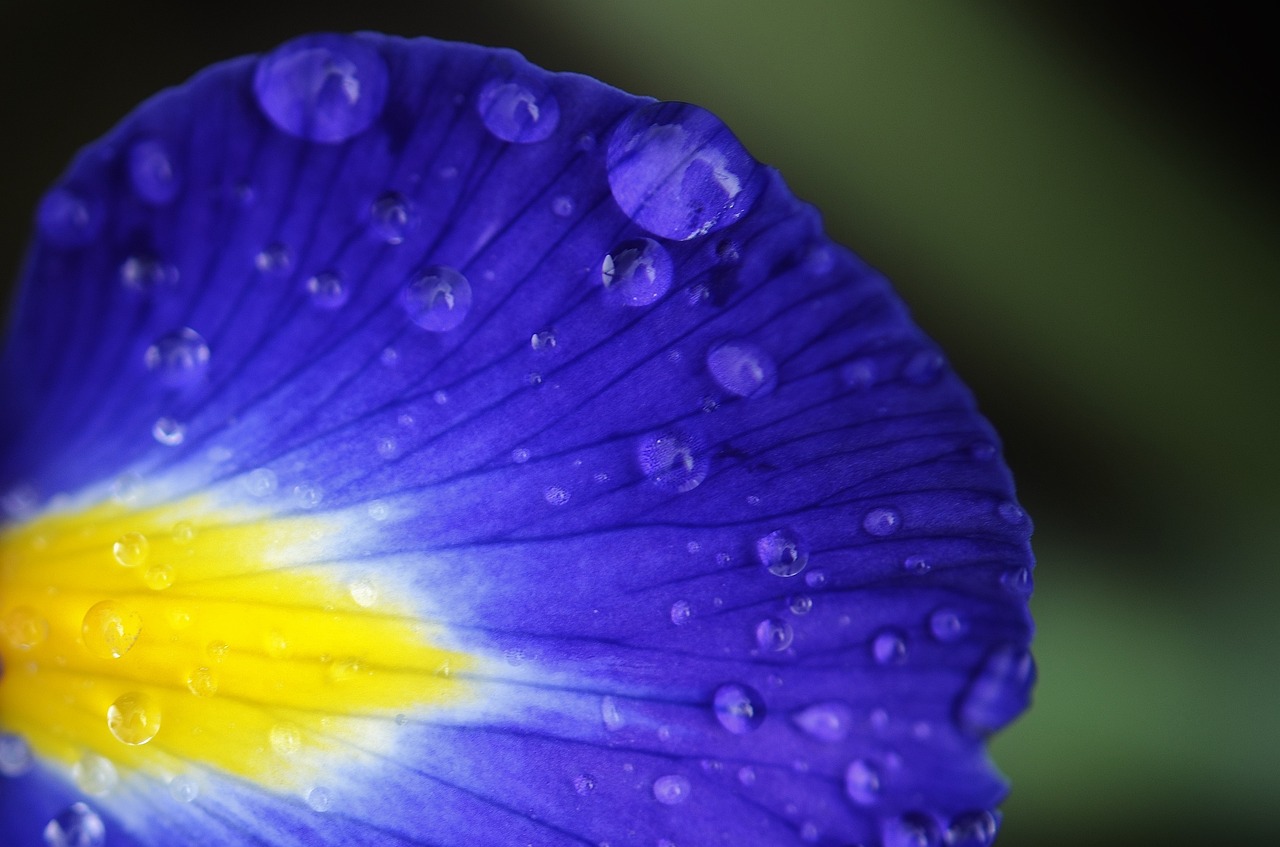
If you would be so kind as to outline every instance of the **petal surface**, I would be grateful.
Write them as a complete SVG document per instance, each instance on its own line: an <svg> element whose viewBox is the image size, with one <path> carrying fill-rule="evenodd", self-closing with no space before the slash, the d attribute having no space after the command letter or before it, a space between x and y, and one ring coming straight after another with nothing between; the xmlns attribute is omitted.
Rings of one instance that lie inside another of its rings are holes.
<svg viewBox="0 0 1280 847"><path fill-rule="evenodd" d="M228 61L153 99L79 156L37 211L37 233L0 369L0 484L5 510L1 564L0 831L17 843L205 844L578 845L990 844L1006 787L985 756L985 739L1025 709L1035 673L1029 654L1030 534L991 426L880 274L825 238L819 220L708 111L630 96L582 76L548 73L505 51L365 34L304 36L263 57Z"/></svg>

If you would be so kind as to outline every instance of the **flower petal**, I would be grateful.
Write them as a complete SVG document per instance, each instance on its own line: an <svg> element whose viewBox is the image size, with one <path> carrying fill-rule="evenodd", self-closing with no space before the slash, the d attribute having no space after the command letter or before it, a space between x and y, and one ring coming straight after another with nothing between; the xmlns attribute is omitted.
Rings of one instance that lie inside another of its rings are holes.
<svg viewBox="0 0 1280 847"><path fill-rule="evenodd" d="M1029 655L1030 533L991 431L963 387L881 277L823 235L819 221L707 111L635 98L583 77L544 72L509 52L369 35L303 37L262 58L229 61L152 100L80 156L41 207L19 308L2 362L0 489L5 495L0 703L3 832L22 842L55 825L94 834L93 814L117 844L381 844L990 843L1005 786L986 760L984 739L1024 710L1035 673Z"/></svg>

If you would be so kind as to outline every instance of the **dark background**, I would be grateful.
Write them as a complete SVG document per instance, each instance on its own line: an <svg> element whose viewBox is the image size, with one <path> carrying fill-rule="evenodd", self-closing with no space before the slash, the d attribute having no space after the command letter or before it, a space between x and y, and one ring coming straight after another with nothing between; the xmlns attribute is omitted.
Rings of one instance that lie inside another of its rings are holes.
<svg viewBox="0 0 1280 847"><path fill-rule="evenodd" d="M1277 138L1265 121L1275 110L1276 31L1241 3L1141 11L1105 3L679 2L397 3L257 3L243 13L226 4L6 0L0 11L0 166L0 272L16 277L35 202L75 152L148 96L223 58L265 50L301 31L372 29L514 47L545 68L584 72L636 93L700 103L721 114L759 158L780 168L797 193L823 210L830 232L894 278L923 326L940 341L1002 433L1024 503L1037 521L1037 651L1042 679L1034 711L996 741L994 757L1013 781L1001 845L1263 843L1280 833L1274 809L1280 753L1280 532L1278 487L1280 259Z"/></svg>

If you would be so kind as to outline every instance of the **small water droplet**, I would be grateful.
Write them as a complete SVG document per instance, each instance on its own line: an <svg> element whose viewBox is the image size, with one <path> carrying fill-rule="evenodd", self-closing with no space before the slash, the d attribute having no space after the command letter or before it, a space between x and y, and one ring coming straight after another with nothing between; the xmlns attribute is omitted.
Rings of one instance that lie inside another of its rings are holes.
<svg viewBox="0 0 1280 847"><path fill-rule="evenodd" d="M620 304L636 307L649 305L661 298L670 288L674 279L674 266L668 251L653 239L641 238L621 242L604 257L601 267L600 280L609 299Z"/></svg>
<svg viewBox="0 0 1280 847"><path fill-rule="evenodd" d="M1035 664L1029 651L1013 643L995 648L987 657L962 694L958 703L957 718L960 727L968 734L981 737L1000 730L1025 710L1030 701L1030 693L1036 678Z"/></svg>
<svg viewBox="0 0 1280 847"><path fill-rule="evenodd" d="M710 461L702 445L692 436L677 429L643 437L637 447L637 458L641 470L648 479L658 487L678 492L688 492L695 488L707 477L710 467Z"/></svg>
<svg viewBox="0 0 1280 847"><path fill-rule="evenodd" d="M102 215L78 194L66 188L56 188L47 193L41 200L37 210L37 226L42 236L55 246L64 247L78 247L89 243L95 236L102 223Z"/></svg>
<svg viewBox="0 0 1280 847"><path fill-rule="evenodd" d="M314 509L323 501L323 491L319 486L308 483L299 483L293 487L291 494L293 502L303 509Z"/></svg>
<svg viewBox="0 0 1280 847"><path fill-rule="evenodd" d="M189 544L195 538L195 530L193 525L185 521L181 521L174 524L171 533L171 537L174 543L181 545Z"/></svg>
<svg viewBox="0 0 1280 847"><path fill-rule="evenodd" d="M115 738L126 745L135 746L146 744L154 738L160 729L161 721L161 714L158 704L148 695L138 692L130 692L120 696L108 707L106 717L108 729Z"/></svg>
<svg viewBox="0 0 1280 847"><path fill-rule="evenodd" d="M901 523L901 515L896 509L885 507L871 509L866 513L862 523L864 530L873 536L882 537L892 535L900 529Z"/></svg>
<svg viewBox="0 0 1280 847"><path fill-rule="evenodd" d="M793 720L800 729L812 737L825 742L834 743L842 741L848 736L853 719L852 710L841 702L824 702L812 705L793 715Z"/></svg>
<svg viewBox="0 0 1280 847"><path fill-rule="evenodd" d="M100 658L115 659L127 654L138 638L142 627L142 619L136 611L117 601L107 600L93 605L85 614L82 625L82 636L85 647L93 655Z"/></svg>
<svg viewBox="0 0 1280 847"><path fill-rule="evenodd" d="M606 694L601 701L601 712L602 720L607 730L614 731L620 729L624 725L625 721L616 698Z"/></svg>
<svg viewBox="0 0 1280 847"><path fill-rule="evenodd" d="M178 184L172 162L166 147L161 141L149 139L135 143L129 153L129 175L134 192L144 201L154 205L166 204L173 200L178 191Z"/></svg>
<svg viewBox="0 0 1280 847"><path fill-rule="evenodd" d="M160 289L175 286L180 276L177 268L151 255L141 254L128 257L120 267L119 273L122 286L127 290L140 294L150 294Z"/></svg>
<svg viewBox="0 0 1280 847"><path fill-rule="evenodd" d="M77 802L60 813L48 822L43 831L43 840L46 847L103 847L106 839L106 828L100 816L84 803Z"/></svg>
<svg viewBox="0 0 1280 847"><path fill-rule="evenodd" d="M984 441L974 443L971 447L969 451L972 458L977 461L984 462L992 461L998 454L998 449L994 444Z"/></svg>
<svg viewBox="0 0 1280 847"><path fill-rule="evenodd" d="M762 620L756 625L755 632L756 641L761 649L776 652L784 651L790 647L794 638L794 631L788 622L779 618L772 617Z"/></svg>
<svg viewBox="0 0 1280 847"><path fill-rule="evenodd" d="M1029 598L1033 592L1034 582L1030 569L1022 566L1005 570L1000 576L1000 582L1007 591L1016 596L1024 598Z"/></svg>
<svg viewBox="0 0 1280 847"><path fill-rule="evenodd" d="M456 328L466 317L472 305L472 287L466 277L457 270L447 266L428 266L415 274L401 291L400 302L411 321L422 329L434 332L445 332Z"/></svg>
<svg viewBox="0 0 1280 847"><path fill-rule="evenodd" d="M826 585L828 580L828 576L825 570L815 569L807 573L805 577L805 582L808 587L818 589Z"/></svg>
<svg viewBox="0 0 1280 847"><path fill-rule="evenodd" d="M875 635L872 642L872 654L876 663L885 666L905 664L908 653L906 638L901 632L893 629L886 629Z"/></svg>
<svg viewBox="0 0 1280 847"><path fill-rule="evenodd" d="M556 336L552 330L545 330L533 334L530 341L531 348L536 351L548 351L554 349L557 345L557 340Z"/></svg>
<svg viewBox="0 0 1280 847"><path fill-rule="evenodd" d="M259 106L270 120L283 131L303 139L324 143L340 143L364 131L381 115L385 104L388 86L388 72L385 62L371 44L356 37L332 34L314 34L292 39L260 59L255 72L253 87Z"/></svg>
<svg viewBox="0 0 1280 847"><path fill-rule="evenodd" d="M811 821L806 821L800 826L799 831L801 839L807 843L816 843L820 837L820 831L817 825Z"/></svg>
<svg viewBox="0 0 1280 847"><path fill-rule="evenodd" d="M12 609L3 619L3 629L7 642L16 649L29 650L39 646L47 640L49 633L49 622L36 610L28 606L19 606ZM0 675L3 675L3 664L0 662Z"/></svg>
<svg viewBox="0 0 1280 847"><path fill-rule="evenodd" d="M300 749L302 741L301 732L297 726L287 723L280 723L271 727L268 734L270 745L275 752L282 755L292 755Z"/></svg>
<svg viewBox="0 0 1280 847"><path fill-rule="evenodd" d="M198 667L191 672L187 680L187 687L192 694L201 697L210 697L216 695L218 688L218 681L212 670L208 667Z"/></svg>
<svg viewBox="0 0 1280 847"><path fill-rule="evenodd" d="M180 446L185 438L186 426L170 417L161 417L156 420L152 426L152 436L160 444L166 446Z"/></svg>
<svg viewBox="0 0 1280 847"><path fill-rule="evenodd" d="M517 143L531 143L543 140L550 136L558 124L560 113L558 101L541 82L533 79L507 80L496 79L490 81L483 86L477 100L477 108L484 126L500 140Z"/></svg>
<svg viewBox="0 0 1280 847"><path fill-rule="evenodd" d="M735 395L746 398L757 398L766 396L773 391L777 383L777 368L771 356L761 346L745 341L727 341L713 346L707 354L706 365L713 378L721 388Z"/></svg>
<svg viewBox="0 0 1280 847"><path fill-rule="evenodd" d="M412 205L406 198L395 192L387 192L375 199L369 209L369 226L375 236L390 245L402 244L415 221Z"/></svg>
<svg viewBox="0 0 1280 847"><path fill-rule="evenodd" d="M653 103L638 107L618 125L609 142L606 157L607 176L613 197L624 213L645 229L664 238L683 241L726 227L748 212L760 194L763 182L759 166L721 121L705 109L682 103Z"/></svg>
<svg viewBox="0 0 1280 847"><path fill-rule="evenodd" d="M1021 524L1025 519L1025 513L1020 506L1011 501L1003 501L998 505L997 510L998 514L1006 523L1016 526Z"/></svg>
<svg viewBox="0 0 1280 847"><path fill-rule="evenodd" d="M886 819L882 823L883 847L941 847L942 841L938 826L931 817L919 812L909 812L899 817Z"/></svg>
<svg viewBox="0 0 1280 847"><path fill-rule="evenodd" d="M549 505L556 506L562 506L569 502L571 496L569 491L562 487L558 486L549 486L544 493L544 498Z"/></svg>
<svg viewBox="0 0 1280 847"><path fill-rule="evenodd" d="M177 775L171 779L168 785L168 791L171 798L176 802L185 804L194 802L200 793L199 783L192 777L185 775Z"/></svg>
<svg viewBox="0 0 1280 847"><path fill-rule="evenodd" d="M655 799L666 805L677 805L686 801L691 793L691 783L687 778L681 775L666 775L657 778L654 782L652 788Z"/></svg>
<svg viewBox="0 0 1280 847"><path fill-rule="evenodd" d="M906 572L919 575L927 573L932 568L927 560L921 556L911 556L903 559L903 568Z"/></svg>
<svg viewBox="0 0 1280 847"><path fill-rule="evenodd" d="M264 498L269 496L277 490L278 484L278 475L269 468L257 468L240 477L240 487L249 495L256 498Z"/></svg>
<svg viewBox="0 0 1280 847"><path fill-rule="evenodd" d="M686 600L677 600L672 605L670 609L670 618L673 624L680 626L688 623L693 618L693 610L691 604Z"/></svg>
<svg viewBox="0 0 1280 847"><path fill-rule="evenodd" d="M72 778L77 787L86 794L93 796L104 796L112 792L120 780L117 771L111 761L92 753L85 753L72 767Z"/></svg>
<svg viewBox="0 0 1280 847"><path fill-rule="evenodd" d="M370 579L356 579L349 585L349 592L354 602L364 608L369 608L375 605L378 599L378 590Z"/></svg>
<svg viewBox="0 0 1280 847"><path fill-rule="evenodd" d="M964 636L968 630L968 622L958 611L945 607L936 610L930 615L929 622L930 630L936 640L945 643L953 642Z"/></svg>
<svg viewBox="0 0 1280 847"><path fill-rule="evenodd" d="M881 801L883 790L883 774L879 765L868 759L860 758L852 761L845 771L845 789L848 796L854 803L864 806L873 806Z"/></svg>
<svg viewBox="0 0 1280 847"><path fill-rule="evenodd" d="M211 355L209 346L203 337L194 330L186 327L160 336L144 353L144 363L148 370L156 375L165 386L174 387L191 385L202 379L207 370Z"/></svg>
<svg viewBox="0 0 1280 847"><path fill-rule="evenodd" d="M941 375L945 365L945 361L941 354L932 350L921 350L911 356L903 367L903 375L909 382L919 385L926 385L935 382Z"/></svg>
<svg viewBox="0 0 1280 847"><path fill-rule="evenodd" d="M279 278L286 276L292 268L293 261L292 252L286 244L276 242L266 246L255 255L254 262L255 268L264 275Z"/></svg>
<svg viewBox="0 0 1280 847"><path fill-rule="evenodd" d="M11 733L0 733L0 775L7 777L18 777L28 772L33 764L33 755L30 747L22 736Z"/></svg>
<svg viewBox="0 0 1280 847"><path fill-rule="evenodd" d="M713 697L713 707L716 718L725 729L734 734L745 734L759 727L764 721L766 712L763 698L754 688L740 683L726 683L717 688Z"/></svg>
<svg viewBox="0 0 1280 847"><path fill-rule="evenodd" d="M137 567L145 563L149 552L149 541L141 532L126 532L113 543L112 552L115 561L121 566L130 568Z"/></svg>
<svg viewBox="0 0 1280 847"><path fill-rule="evenodd" d="M575 792L581 796L586 796L592 794L596 789L597 783L594 777L586 774L581 774L573 779L573 784Z"/></svg>
<svg viewBox="0 0 1280 847"><path fill-rule="evenodd" d="M143 579L148 588L157 591L165 590L173 584L174 578L174 571L172 567L166 564L157 564L150 567L144 572Z"/></svg>
<svg viewBox="0 0 1280 847"><path fill-rule="evenodd" d="M788 607L792 614L799 616L807 615L812 609L813 605L812 599L806 595L797 595L789 598Z"/></svg>
<svg viewBox="0 0 1280 847"><path fill-rule="evenodd" d="M332 807L333 799L331 792L325 787L317 786L309 790L306 796L307 805L314 811L321 813L326 812Z"/></svg>
<svg viewBox="0 0 1280 847"><path fill-rule="evenodd" d="M745 786L749 786L755 784L757 777L755 769L749 766L743 766L738 770L737 774L739 782Z"/></svg>
<svg viewBox="0 0 1280 847"><path fill-rule="evenodd" d="M953 818L947 828L945 842L948 847L989 847L994 841L998 827L997 820L991 812L984 810L979 810L960 814Z"/></svg>
<svg viewBox="0 0 1280 847"><path fill-rule="evenodd" d="M809 562L809 552L808 545L798 533L789 528L780 528L759 538L756 543L757 556L761 564L769 573L782 577L792 577L803 571Z"/></svg>
<svg viewBox="0 0 1280 847"><path fill-rule="evenodd" d="M342 307L349 301L351 294L350 288L339 273L332 271L324 271L311 276L304 285L309 299L313 306L322 310L335 310Z"/></svg>
<svg viewBox="0 0 1280 847"><path fill-rule="evenodd" d="M840 371L841 378L847 389L854 391L859 391L867 389L874 385L876 381L876 369L874 361L870 359L856 359L841 366Z"/></svg>
<svg viewBox="0 0 1280 847"><path fill-rule="evenodd" d="M574 201L568 196L564 195L560 195L552 199L552 210L555 215L559 217L566 218L573 214L575 207Z"/></svg>

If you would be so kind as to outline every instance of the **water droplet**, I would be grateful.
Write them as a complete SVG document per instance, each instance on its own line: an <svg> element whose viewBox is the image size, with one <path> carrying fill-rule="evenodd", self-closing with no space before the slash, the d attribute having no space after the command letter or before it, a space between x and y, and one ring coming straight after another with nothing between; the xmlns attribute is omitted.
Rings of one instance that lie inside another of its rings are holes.
<svg viewBox="0 0 1280 847"><path fill-rule="evenodd" d="M299 728L291 724L281 723L273 726L269 731L269 741L273 750L282 755L290 755L297 752L301 748L302 738Z"/></svg>
<svg viewBox="0 0 1280 847"><path fill-rule="evenodd" d="M309 483L299 483L293 487L291 494L294 502L303 509L314 509L323 501L323 492L320 487Z"/></svg>
<svg viewBox="0 0 1280 847"><path fill-rule="evenodd" d="M595 778L587 774L583 774L573 778L573 784L575 792L581 796L586 796L592 794L596 790L597 784Z"/></svg>
<svg viewBox="0 0 1280 847"><path fill-rule="evenodd" d="M323 310L335 310L342 307L349 301L351 294L350 288L345 282L340 274L332 271L324 271L311 276L305 284L306 291L312 305Z"/></svg>
<svg viewBox="0 0 1280 847"><path fill-rule="evenodd" d="M77 787L86 794L93 796L104 796L112 792L120 780L117 771L111 761L92 753L86 753L71 767L72 778Z"/></svg>
<svg viewBox="0 0 1280 847"><path fill-rule="evenodd" d="M819 569L815 569L806 574L805 578L805 582L808 587L816 589L821 588L826 585L828 578L826 571Z"/></svg>
<svg viewBox="0 0 1280 847"><path fill-rule="evenodd" d="M189 544L194 538L195 532L193 525L185 521L181 521L174 524L171 533L171 537L174 543L181 545Z"/></svg>
<svg viewBox="0 0 1280 847"><path fill-rule="evenodd" d="M415 222L412 206L406 198L395 192L387 192L375 199L371 205L369 212L369 226L375 236L391 246L403 243L411 227Z"/></svg>
<svg viewBox="0 0 1280 847"><path fill-rule="evenodd" d="M872 509L865 514L862 525L866 532L874 536L882 537L892 535L899 530L901 523L901 517L899 512L892 508L883 507Z"/></svg>
<svg viewBox="0 0 1280 847"><path fill-rule="evenodd" d="M850 763L845 772L845 787L847 795L854 803L864 806L873 806L881 801L883 789L883 773L877 764L867 759L859 758Z"/></svg>
<svg viewBox="0 0 1280 847"><path fill-rule="evenodd" d="M530 342L531 348L536 351L548 351L554 349L557 345L557 338L552 330L545 330L532 334Z"/></svg>
<svg viewBox="0 0 1280 847"><path fill-rule="evenodd" d="M957 640L967 633L969 625L965 618L958 612L952 609L944 607L936 610L930 615L929 622L930 630L936 640L945 643Z"/></svg>
<svg viewBox="0 0 1280 847"><path fill-rule="evenodd" d="M37 226L43 237L58 247L78 247L89 243L95 236L102 223L102 216L80 196L69 189L59 188L52 190L43 197L37 210Z"/></svg>
<svg viewBox="0 0 1280 847"><path fill-rule="evenodd" d="M998 449L994 444L984 441L974 443L971 447L969 451L972 458L977 461L984 462L992 461L998 454Z"/></svg>
<svg viewBox="0 0 1280 847"><path fill-rule="evenodd" d="M558 486L551 486L546 489L544 493L544 498L549 505L556 506L561 506L566 504L570 499L571 495L565 488Z"/></svg>
<svg viewBox="0 0 1280 847"><path fill-rule="evenodd" d="M185 804L193 802L199 795L199 784L194 778L184 775L179 775L172 778L168 784L168 791L171 798L176 802Z"/></svg>
<svg viewBox="0 0 1280 847"><path fill-rule="evenodd" d="M552 210L555 215L559 217L566 218L573 214L575 207L574 201L568 196L564 195L560 195L552 199Z"/></svg>
<svg viewBox="0 0 1280 847"><path fill-rule="evenodd" d="M686 240L729 226L748 212L760 194L763 181L758 165L718 117L698 107L682 103L653 103L636 108L615 130L607 147L606 166L611 193L623 212L648 231L672 240Z"/></svg>
<svg viewBox="0 0 1280 847"><path fill-rule="evenodd" d="M517 143L531 143L543 140L550 136L558 124L560 113L558 102L540 81L529 79L515 80L491 80L482 88L477 101L478 112L486 128L501 140Z"/></svg>
<svg viewBox="0 0 1280 847"><path fill-rule="evenodd" d="M129 153L129 175L134 192L145 201L154 205L161 205L172 201L178 192L178 184L170 157L164 143L151 138L134 144Z"/></svg>
<svg viewBox="0 0 1280 847"><path fill-rule="evenodd" d="M1011 501L1005 501L998 504L997 511L1000 517L1007 523L1014 526L1019 525L1025 520L1025 513L1020 506Z"/></svg>
<svg viewBox="0 0 1280 847"><path fill-rule="evenodd" d="M18 777L28 772L33 764L33 755L29 745L22 736L10 733L0 733L0 775L7 777Z"/></svg>
<svg viewBox="0 0 1280 847"><path fill-rule="evenodd" d="M960 814L954 817L947 828L945 842L948 847L989 847L994 841L998 827L996 818L990 811L979 810Z"/></svg>
<svg viewBox="0 0 1280 847"><path fill-rule="evenodd" d="M942 847L941 835L937 825L931 817L919 812L908 812L900 817L885 819L882 824L883 847Z"/></svg>
<svg viewBox="0 0 1280 847"><path fill-rule="evenodd" d="M788 602L788 608L795 616L802 616L806 615L812 610L813 602L811 598L805 595L798 595L790 598Z"/></svg>
<svg viewBox="0 0 1280 847"><path fill-rule="evenodd" d="M82 637L86 648L94 657L114 659L123 656L133 647L141 631L142 623L139 613L119 602L109 600L97 603L86 612L82 626Z"/></svg>
<svg viewBox="0 0 1280 847"><path fill-rule="evenodd" d="M158 732L161 724L161 714L158 704L148 695L138 692L130 692L120 696L108 707L106 717L108 729L115 738L126 745L134 746L146 744L154 738Z"/></svg>
<svg viewBox="0 0 1280 847"><path fill-rule="evenodd" d="M759 727L765 719L765 705L762 696L752 687L738 683L726 683L716 689L713 699L714 714L722 727L734 734L745 734Z"/></svg>
<svg viewBox="0 0 1280 847"><path fill-rule="evenodd" d="M710 462L705 450L692 436L680 431L674 430L642 437L637 448L637 456L641 471L654 484L661 488L681 492L687 492L697 487L708 475Z"/></svg>
<svg viewBox="0 0 1280 847"><path fill-rule="evenodd" d="M363 676L367 676L371 671L356 657L341 657L333 660L330 664L328 670L328 678L331 683L344 684Z"/></svg>
<svg viewBox="0 0 1280 847"><path fill-rule="evenodd" d="M886 629L874 636L872 643L872 656L878 664L886 666L904 664L907 658L908 650L905 636L901 632L891 629Z"/></svg>
<svg viewBox="0 0 1280 847"><path fill-rule="evenodd" d="M249 495L256 498L266 498L275 492L278 486L278 475L269 468L257 468L240 477L240 487Z"/></svg>
<svg viewBox="0 0 1280 847"><path fill-rule="evenodd" d="M207 371L210 359L210 348L204 338L194 330L186 327L159 337L145 352L144 363L149 371L157 375L163 384L170 387L179 387L193 384L201 379Z"/></svg>
<svg viewBox="0 0 1280 847"><path fill-rule="evenodd" d="M908 381L918 385L925 385L933 383L940 377L945 365L945 361L940 353L932 350L923 350L916 353L909 358L903 367L903 375Z"/></svg>
<svg viewBox="0 0 1280 847"><path fill-rule="evenodd" d="M378 594L377 588L370 579L356 579L349 585L349 592L354 602L364 608L369 608L377 604Z"/></svg>
<svg viewBox="0 0 1280 847"><path fill-rule="evenodd" d="M747 398L758 398L770 394L777 385L777 369L772 357L760 346L745 341L727 341L716 345L708 352L706 362L708 370L718 385L730 393Z"/></svg>
<svg viewBox="0 0 1280 847"><path fill-rule="evenodd" d="M788 528L780 528L757 539L756 548L758 559L769 573L782 577L795 576L804 570L809 560L809 551L808 546L799 534Z"/></svg>
<svg viewBox="0 0 1280 847"><path fill-rule="evenodd" d="M911 556L903 559L903 569L909 573L917 574L918 575L927 573L931 568L927 560L921 556Z"/></svg>
<svg viewBox="0 0 1280 847"><path fill-rule="evenodd" d="M811 821L806 821L799 827L799 833L802 840L808 843L816 843L820 837L820 831L817 825Z"/></svg>
<svg viewBox="0 0 1280 847"><path fill-rule="evenodd" d="M612 696L606 695L601 699L601 716L606 729L611 731L615 731L621 728L625 722L616 699Z"/></svg>
<svg viewBox="0 0 1280 847"><path fill-rule="evenodd" d="M149 550L149 543L144 534L137 532L126 532L113 543L112 552L115 561L121 566L130 568L137 567L145 563Z"/></svg>
<svg viewBox="0 0 1280 847"><path fill-rule="evenodd" d="M157 564L148 568L143 575L143 580L147 587L156 591L166 590L174 583L174 572L172 567L166 564Z"/></svg>
<svg viewBox="0 0 1280 847"><path fill-rule="evenodd" d="M601 282L608 297L615 302L636 307L648 305L656 301L668 291L674 279L674 266L668 251L653 239L641 238L626 241L619 244L604 257L601 267Z"/></svg>
<svg viewBox="0 0 1280 847"><path fill-rule="evenodd" d="M48 822L43 831L43 839L46 847L101 847L105 844L106 834L105 826L100 816L85 804L79 802L70 806Z"/></svg>
<svg viewBox="0 0 1280 847"><path fill-rule="evenodd" d="M962 729L972 736L984 736L1000 730L1025 710L1030 701L1030 693L1036 677L1035 665L1031 655L1024 647L1006 643L989 654L960 697L957 712L957 719Z"/></svg>
<svg viewBox="0 0 1280 847"><path fill-rule="evenodd" d="M3 630L7 641L15 648L23 650L30 650L44 643L49 635L49 623L33 608L26 606L19 606L12 609L3 619ZM0 665L0 674L4 666Z"/></svg>
<svg viewBox="0 0 1280 847"><path fill-rule="evenodd" d="M152 293L160 289L176 285L179 275L177 268L151 255L140 254L129 257L120 267L119 273L122 286L128 290L141 294Z"/></svg>
<svg viewBox="0 0 1280 847"><path fill-rule="evenodd" d="M848 736L853 719L852 710L841 702L824 702L809 706L795 714L792 719L800 729L815 739L831 743L841 742Z"/></svg>
<svg viewBox="0 0 1280 847"><path fill-rule="evenodd" d="M259 106L271 121L283 131L303 139L325 143L340 143L366 130L383 111L388 87L388 72L385 62L370 44L355 37L332 34L316 34L293 39L259 60L254 77L254 90Z"/></svg>
<svg viewBox="0 0 1280 847"><path fill-rule="evenodd" d="M206 651L213 660L220 662L225 659L230 650L229 646L225 641L219 640L212 640L206 646Z"/></svg>
<svg viewBox="0 0 1280 847"><path fill-rule="evenodd" d="M460 325L469 312L472 302L472 288L466 277L458 271L448 266L428 266L414 275L401 292L400 301L409 318L420 328L434 332L446 332Z"/></svg>
<svg viewBox="0 0 1280 847"><path fill-rule="evenodd" d="M840 369L840 375L844 384L849 390L858 391L867 389L874 385L876 380L876 369L874 361L870 359L857 359L842 365Z"/></svg>
<svg viewBox="0 0 1280 847"><path fill-rule="evenodd" d="M677 600L672 605L670 609L670 618L673 624L680 626L689 622L693 616L693 612L691 604L686 600Z"/></svg>
<svg viewBox="0 0 1280 847"><path fill-rule="evenodd" d="M675 805L685 802L689 797L691 790L690 780L681 775L666 775L657 778L654 782L652 788L655 799L666 805Z"/></svg>
<svg viewBox="0 0 1280 847"><path fill-rule="evenodd" d="M282 243L276 242L266 246L255 255L254 265L257 270L265 275L278 278L286 276L292 267L293 262L292 253L288 246Z"/></svg>
<svg viewBox="0 0 1280 847"><path fill-rule="evenodd" d="M218 681L212 670L208 667L198 667L191 672L187 680L187 687L192 694L201 697L210 697L216 695L218 688Z"/></svg>
<svg viewBox="0 0 1280 847"><path fill-rule="evenodd" d="M1016 596L1024 598L1029 598L1033 592L1034 583L1030 569L1023 567L1007 569L1000 575L1000 582L1007 591Z"/></svg>
<svg viewBox="0 0 1280 847"><path fill-rule="evenodd" d="M161 417L155 421L151 430L153 438L160 444L166 446L180 446L185 438L186 426L170 417Z"/></svg>
<svg viewBox="0 0 1280 847"><path fill-rule="evenodd" d="M322 813L327 811L331 808L333 800L331 792L326 788L318 786L313 788L307 793L306 798L307 805L314 811Z"/></svg>
<svg viewBox="0 0 1280 847"><path fill-rule="evenodd" d="M759 622L755 629L756 641L760 648L768 651L779 652L783 651L790 647L794 638L794 631L789 623L779 618L770 617Z"/></svg>

